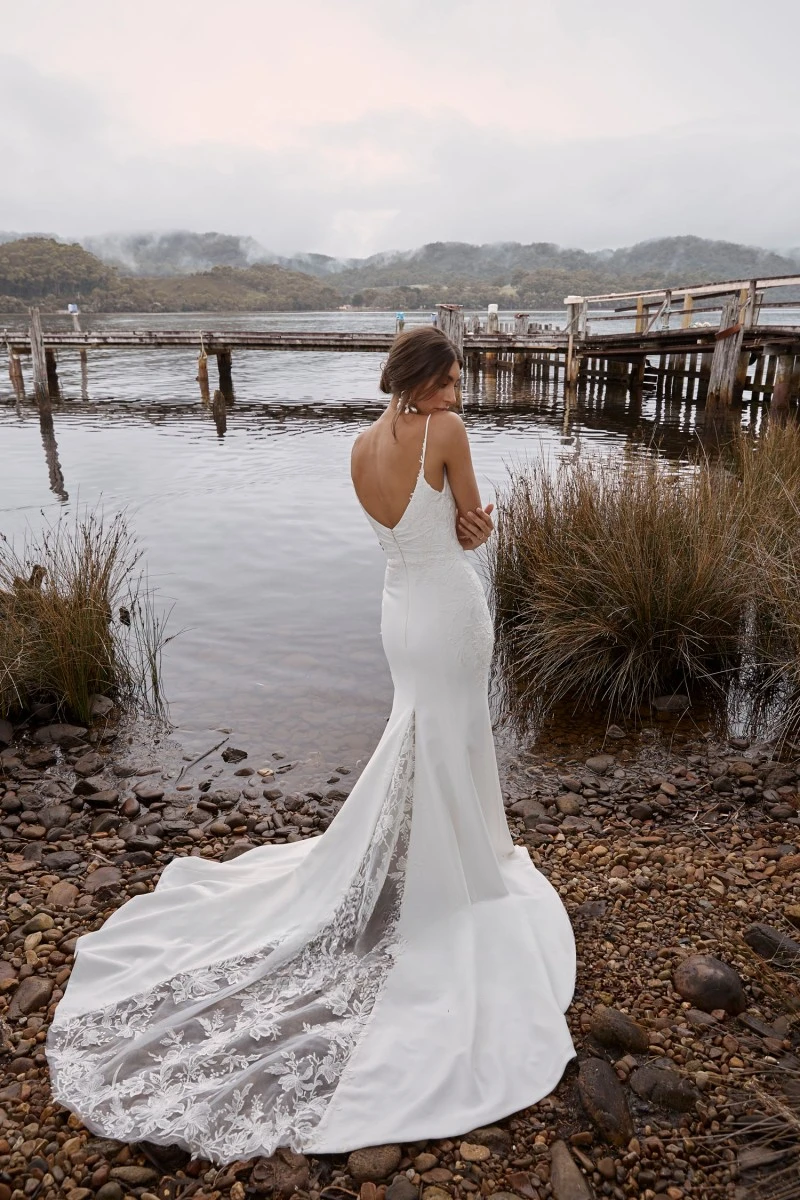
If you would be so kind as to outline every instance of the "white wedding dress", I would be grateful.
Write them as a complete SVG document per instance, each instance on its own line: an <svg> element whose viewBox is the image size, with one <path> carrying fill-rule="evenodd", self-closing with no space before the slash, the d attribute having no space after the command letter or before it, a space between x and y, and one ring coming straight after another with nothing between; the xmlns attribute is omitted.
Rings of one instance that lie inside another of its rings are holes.
<svg viewBox="0 0 800 1200"><path fill-rule="evenodd" d="M78 939L73 970L45 1042L54 1096L96 1133L127 1141L179 1144L217 1164L271 1153L281 1145L306 1153L344 1152L367 1145L456 1136L532 1104L553 1091L575 1050L564 1015L574 993L576 958L572 926L558 893L509 834L503 807L487 695L493 628L483 589L455 534L455 501L447 481L440 493L424 477L424 443L419 476L407 509L393 530L369 518L387 555L381 632L395 687L393 709L382 738L342 809L322 836L286 845L262 845L224 863L189 856L171 859L152 893L131 898L97 930Z"/></svg>

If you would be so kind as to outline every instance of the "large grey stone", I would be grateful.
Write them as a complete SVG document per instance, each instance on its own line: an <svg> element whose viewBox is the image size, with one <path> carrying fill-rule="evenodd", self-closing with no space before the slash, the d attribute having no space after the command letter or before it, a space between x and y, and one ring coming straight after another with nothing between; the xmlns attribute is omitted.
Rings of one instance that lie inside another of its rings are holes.
<svg viewBox="0 0 800 1200"><path fill-rule="evenodd" d="M608 1046L619 1046L634 1052L642 1053L647 1051L649 1044L649 1037L647 1031L629 1016L614 1008L601 1005L592 1013L590 1032L602 1044Z"/></svg>
<svg viewBox="0 0 800 1200"><path fill-rule="evenodd" d="M800 943L778 929L763 923L753 923L743 934L744 939L751 948L761 957L772 962L781 967L793 968L800 960Z"/></svg>
<svg viewBox="0 0 800 1200"><path fill-rule="evenodd" d="M632 1071L629 1081L632 1090L639 1096L671 1109L685 1112L693 1110L700 1095L690 1082L674 1070L646 1065Z"/></svg>
<svg viewBox="0 0 800 1200"><path fill-rule="evenodd" d="M551 1164L550 1183L555 1200L592 1200L592 1189L574 1159L566 1143L561 1139L554 1141L550 1148Z"/></svg>
<svg viewBox="0 0 800 1200"><path fill-rule="evenodd" d="M164 796L165 787L163 783L152 779L145 779L133 786L133 791L141 803L146 804L160 800Z"/></svg>
<svg viewBox="0 0 800 1200"><path fill-rule="evenodd" d="M682 997L703 1010L710 1012L716 1009L722 1009L734 1015L743 1011L748 1005L742 982L735 970L712 955L696 954L690 956L680 963L673 975L673 986Z"/></svg>
<svg viewBox="0 0 800 1200"><path fill-rule="evenodd" d="M66 827L71 817L71 810L69 806L64 804L55 804L41 810L39 814L39 819L45 829L60 828Z"/></svg>
<svg viewBox="0 0 800 1200"><path fill-rule="evenodd" d="M26 1015L38 1009L46 1007L52 993L55 980L36 975L32 975L22 981L13 996L8 1011L8 1018L12 1020L20 1016Z"/></svg>
<svg viewBox="0 0 800 1200"><path fill-rule="evenodd" d="M96 775L101 772L105 764L105 760L96 751L89 751L81 756L73 765L73 769L77 775L85 778Z"/></svg>
<svg viewBox="0 0 800 1200"><path fill-rule="evenodd" d="M34 733L33 737L36 742L43 745L56 744L64 748L70 748L78 745L85 739L87 732L86 728L59 723L43 726Z"/></svg>
<svg viewBox="0 0 800 1200"><path fill-rule="evenodd" d="M90 893L95 893L109 889L117 889L123 877L120 869L114 866L105 865L86 875L83 884L84 890Z"/></svg>
<svg viewBox="0 0 800 1200"><path fill-rule="evenodd" d="M604 775L610 768L616 764L616 760L613 756L606 754L602 754L591 757L586 760L586 767L596 774Z"/></svg>
<svg viewBox="0 0 800 1200"><path fill-rule="evenodd" d="M582 1062L579 1069L578 1086L581 1101L588 1115L602 1136L611 1144L619 1147L627 1144L633 1136L633 1126L624 1091L615 1071L609 1063L597 1058L588 1058Z"/></svg>
<svg viewBox="0 0 800 1200"><path fill-rule="evenodd" d="M361 1149L351 1153L348 1159L347 1168L348 1172L357 1184L385 1179L397 1169L402 1157L400 1145L390 1144Z"/></svg>

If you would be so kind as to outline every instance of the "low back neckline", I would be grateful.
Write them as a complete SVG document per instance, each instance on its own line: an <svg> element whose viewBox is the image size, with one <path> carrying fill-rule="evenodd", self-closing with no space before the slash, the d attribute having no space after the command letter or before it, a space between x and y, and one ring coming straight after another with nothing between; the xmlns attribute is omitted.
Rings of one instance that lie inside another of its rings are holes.
<svg viewBox="0 0 800 1200"><path fill-rule="evenodd" d="M387 533L394 533L405 519L411 507L418 490L421 481L436 495L441 496L446 490L448 482L446 468L444 474L444 481L442 489L435 488L424 476L424 468L429 424L432 413L428 413L426 421L420 457L420 464L414 487L410 495L409 500L402 514L393 527L385 525L370 514L358 497L356 497L360 506L370 521Z"/></svg>

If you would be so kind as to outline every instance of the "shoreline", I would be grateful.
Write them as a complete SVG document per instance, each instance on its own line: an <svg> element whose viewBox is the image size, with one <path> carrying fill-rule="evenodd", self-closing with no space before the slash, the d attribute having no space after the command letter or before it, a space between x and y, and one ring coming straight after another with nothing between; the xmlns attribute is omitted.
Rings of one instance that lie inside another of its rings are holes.
<svg viewBox="0 0 800 1200"><path fill-rule="evenodd" d="M226 862L263 841L294 841L321 833L347 798L348 768L325 791L289 792L277 758L262 776L246 757L227 763L240 773L216 787L213 780L166 779L158 764L131 761L130 745L105 717L91 729L45 726L0 752L0 883L3 899L0 1011L2 1082L0 1089L0 1200L79 1200L188 1195L217 1200L293 1192L312 1200L360 1191L363 1200L406 1200L498 1195L563 1200L597 1194L732 1200L748 1155L716 1137L757 1101L744 1087L749 1079L772 1091L781 1065L798 1064L800 998L791 974L760 957L744 940L754 925L785 929L788 911L800 923L800 762L778 763L770 746L644 729L587 747L521 752L503 765L503 789L512 834L563 896L579 948L577 986L567 1016L578 1053L551 1094L529 1109L458 1139L310 1159L279 1151L271 1158L215 1167L170 1148L121 1144L91 1136L76 1118L50 1102L43 1043L48 1021L68 977L76 937L98 926L127 898L151 890L161 869L174 854L194 853ZM743 984L746 1007L739 1015L701 1006L676 990L676 969L697 954L711 955L733 968Z"/></svg>

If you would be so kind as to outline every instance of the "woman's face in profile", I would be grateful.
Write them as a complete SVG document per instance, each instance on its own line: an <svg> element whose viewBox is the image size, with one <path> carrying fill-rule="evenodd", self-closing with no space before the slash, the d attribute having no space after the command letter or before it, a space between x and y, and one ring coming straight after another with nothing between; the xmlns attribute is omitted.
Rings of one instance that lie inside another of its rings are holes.
<svg viewBox="0 0 800 1200"><path fill-rule="evenodd" d="M444 375L431 378L420 390L421 395L425 397L414 405L420 413L427 414L438 409L445 408L457 410L461 408L460 381L461 374L458 362L454 360L448 372Z"/></svg>

